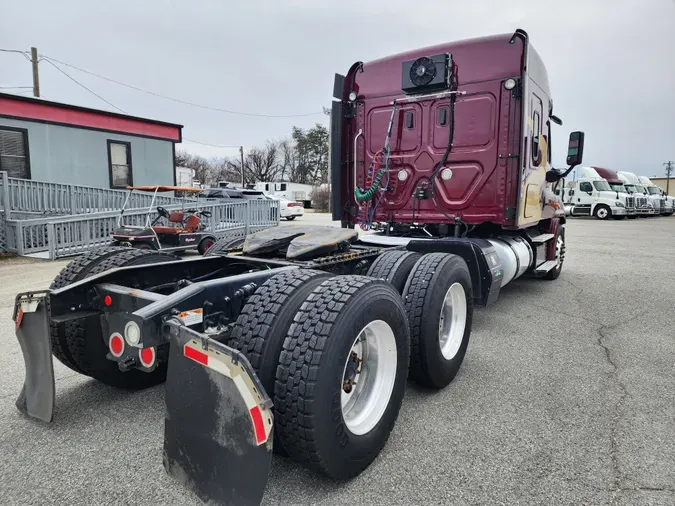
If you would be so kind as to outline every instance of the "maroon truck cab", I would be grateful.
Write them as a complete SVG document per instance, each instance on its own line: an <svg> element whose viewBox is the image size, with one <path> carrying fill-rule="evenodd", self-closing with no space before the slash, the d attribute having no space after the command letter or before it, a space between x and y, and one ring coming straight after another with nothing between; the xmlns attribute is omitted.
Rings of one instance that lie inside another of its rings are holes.
<svg viewBox="0 0 675 506"><path fill-rule="evenodd" d="M367 220L393 225L420 223L432 228L459 219L468 225L493 224L505 229L532 227L544 218L548 198L546 172L550 167L551 117L555 122L546 69L523 30L512 33L442 44L353 65L345 77L336 74L332 115L332 156L333 218L350 227ZM381 182L381 188L364 213L363 206L355 197L355 187L366 190L377 174L368 175L377 153L385 147L390 124L388 168Z"/></svg>

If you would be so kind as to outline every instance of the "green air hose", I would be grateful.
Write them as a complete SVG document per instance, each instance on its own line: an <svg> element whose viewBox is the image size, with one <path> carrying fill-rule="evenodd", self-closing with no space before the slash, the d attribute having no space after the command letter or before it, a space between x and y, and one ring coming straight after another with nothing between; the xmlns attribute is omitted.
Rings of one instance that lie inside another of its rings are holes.
<svg viewBox="0 0 675 506"><path fill-rule="evenodd" d="M371 199L375 194L379 188L383 177L386 172L387 168L383 168L379 170L371 188L366 191L361 191L361 189L357 187L355 189L355 196L358 201L362 202Z"/></svg>
<svg viewBox="0 0 675 506"><path fill-rule="evenodd" d="M357 201L361 202L369 200L373 197L380 187L382 179L387 171L389 170L389 148L385 145L384 151L385 161L385 166L379 169L371 187L367 190L362 190L357 186L354 191ZM381 165L376 155L376 159L373 165Z"/></svg>

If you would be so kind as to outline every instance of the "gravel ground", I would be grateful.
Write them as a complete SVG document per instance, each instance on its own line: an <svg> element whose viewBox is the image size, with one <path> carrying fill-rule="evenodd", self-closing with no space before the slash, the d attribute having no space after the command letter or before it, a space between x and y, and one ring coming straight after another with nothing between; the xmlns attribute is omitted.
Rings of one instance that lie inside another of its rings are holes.
<svg viewBox="0 0 675 506"><path fill-rule="evenodd" d="M566 504L675 505L675 369L675 217L604 222L576 219L567 226L568 249L563 273L557 281L519 280L506 287L496 305L477 311L467 357L455 381L442 392L428 392L410 383L398 421L384 451L367 471L349 483L332 483L284 459L275 457L264 504L380 505L443 504ZM46 287L65 263L17 259L0 261L0 342L5 353L0 360L3 380L0 384L0 502L4 505L113 505L200 504L166 476L161 463L163 423L163 387L133 394L117 391L71 372L56 361L57 391L55 421L49 426L23 418L13 404L23 382L23 361L10 318L14 296L19 290ZM329 223L327 216L308 215L294 222Z"/></svg>

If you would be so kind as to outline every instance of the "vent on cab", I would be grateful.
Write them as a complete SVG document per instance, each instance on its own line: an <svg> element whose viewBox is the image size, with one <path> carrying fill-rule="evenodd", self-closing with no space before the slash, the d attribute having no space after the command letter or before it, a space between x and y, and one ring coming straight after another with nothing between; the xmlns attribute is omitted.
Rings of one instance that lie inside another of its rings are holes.
<svg viewBox="0 0 675 506"><path fill-rule="evenodd" d="M447 53L443 53L427 57L422 57L402 63L402 90L408 93L418 93L446 89L450 88L451 76L451 55Z"/></svg>

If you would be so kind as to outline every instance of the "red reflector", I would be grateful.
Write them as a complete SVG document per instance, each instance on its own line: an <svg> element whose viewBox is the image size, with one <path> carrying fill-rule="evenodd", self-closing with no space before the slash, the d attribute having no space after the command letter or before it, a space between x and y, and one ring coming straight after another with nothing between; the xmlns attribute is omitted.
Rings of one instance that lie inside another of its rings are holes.
<svg viewBox="0 0 675 506"><path fill-rule="evenodd" d="M104 298L104 302L105 306L111 306L112 302L112 299L110 295L106 295Z"/></svg>
<svg viewBox="0 0 675 506"><path fill-rule="evenodd" d="M24 314L23 309L21 308L19 308L16 321L15 328L18 329L21 325Z"/></svg>
<svg viewBox="0 0 675 506"><path fill-rule="evenodd" d="M119 334L113 334L110 339L109 346L111 351L114 356L120 356L124 349L124 342Z"/></svg>
<svg viewBox="0 0 675 506"><path fill-rule="evenodd" d="M150 367L154 364L155 360L155 352L154 348L150 347L151 348L145 348L139 351L139 356L142 364L146 367Z"/></svg>
<svg viewBox="0 0 675 506"><path fill-rule="evenodd" d="M189 358L206 366L208 366L208 356L206 353L185 345L184 348L184 355Z"/></svg>
<svg viewBox="0 0 675 506"><path fill-rule="evenodd" d="M258 405L250 409L250 414L253 421L256 440L258 444L265 442L266 438L266 434L263 420L261 411Z"/></svg>

